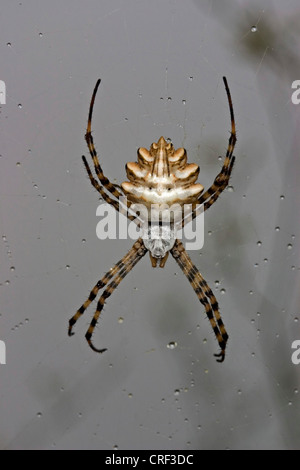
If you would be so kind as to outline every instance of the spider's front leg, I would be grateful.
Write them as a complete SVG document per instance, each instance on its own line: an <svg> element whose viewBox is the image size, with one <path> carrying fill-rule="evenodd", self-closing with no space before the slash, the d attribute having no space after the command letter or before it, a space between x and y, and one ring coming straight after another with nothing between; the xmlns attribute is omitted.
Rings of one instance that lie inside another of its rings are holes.
<svg viewBox="0 0 300 470"><path fill-rule="evenodd" d="M127 201L127 208L126 207L122 207L119 201L110 197L105 191L104 189L98 182L94 177L89 166L85 157L86 156L82 156L83 162L85 166L85 168L87 172L92 185L99 193L105 202L111 205L115 208L115 210L121 213L126 215L128 219L132 221L136 221L137 216L135 215L130 214L126 209L130 207L131 203Z"/></svg>
<svg viewBox="0 0 300 470"><path fill-rule="evenodd" d="M94 144L93 137L91 132L93 109L96 96L101 80L99 79L96 84L92 97L90 105L87 127L85 137L94 165L95 171L100 183L95 179L84 155L82 157L85 167L92 185L100 194L105 201L106 202L111 205L118 211L122 213L125 213L129 220L135 220L136 216L128 213L126 209L120 203L119 199L124 196L122 189L119 185L113 185L104 174L101 166L98 157ZM106 190L111 193L117 200L112 199L105 191ZM126 200L127 208L130 208L131 203Z"/></svg>
<svg viewBox="0 0 300 470"><path fill-rule="evenodd" d="M205 211L213 205L228 185L231 175L235 159L233 153L237 139L236 136L236 130L233 106L231 96L226 77L223 77L226 92L228 100L231 120L231 130L226 155L222 169L215 179L213 183L200 197L193 205L191 214L184 218L182 222L182 227L197 216L203 208L198 208L203 204Z"/></svg>
<svg viewBox="0 0 300 470"><path fill-rule="evenodd" d="M223 362L225 358L225 352L228 339L228 335L220 315L218 303L212 291L196 267L192 262L185 249L182 243L177 239L174 246L170 252L186 276L202 304L204 305L206 313L219 344L221 351L219 354L215 354L218 362Z"/></svg>
<svg viewBox="0 0 300 470"><path fill-rule="evenodd" d="M217 176L213 184L198 200L198 204L204 204L204 210L206 210L217 200L220 195L228 185L234 163L235 159L233 153L237 139L236 136L236 129L235 122L234 113L231 95L228 85L226 77L223 77L226 92L228 101L231 120L231 133L229 139L228 146L224 163L221 172Z"/></svg>
<svg viewBox="0 0 300 470"><path fill-rule="evenodd" d="M88 122L85 137L89 150L91 156L93 161L95 170L100 182L104 187L108 191L114 196L118 198L122 195L114 184L112 184L109 180L104 174L101 166L99 162L98 156L94 144L93 137L91 132L93 109L95 100L98 88L102 80L98 79L93 92L92 98L90 104Z"/></svg>

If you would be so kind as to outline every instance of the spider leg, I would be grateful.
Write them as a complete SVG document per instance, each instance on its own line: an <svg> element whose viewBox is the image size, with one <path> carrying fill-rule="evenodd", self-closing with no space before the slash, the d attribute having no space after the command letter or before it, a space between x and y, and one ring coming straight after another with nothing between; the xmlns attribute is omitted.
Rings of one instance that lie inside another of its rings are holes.
<svg viewBox="0 0 300 470"><path fill-rule="evenodd" d="M85 137L89 150L91 156L93 161L95 170L99 180L106 190L110 192L114 197L118 198L122 195L115 185L110 182L108 178L104 176L103 171L100 164L94 144L93 139L91 132L92 116L95 99L99 85L101 81L99 78L95 86L90 104L88 120L87 128L86 132Z"/></svg>
<svg viewBox="0 0 300 470"><path fill-rule="evenodd" d="M98 182L94 177L89 166L85 157L86 156L82 156L83 162L84 164L92 185L100 194L106 203L107 203L111 205L119 212L126 215L128 219L132 221L136 219L136 216L128 214L128 212L124 210L120 204L119 205L119 201L112 198L104 191L104 189ZM128 207L131 206L129 202Z"/></svg>
<svg viewBox="0 0 300 470"><path fill-rule="evenodd" d="M228 100L231 120L231 131L229 139L228 146L224 163L221 172L217 176L213 184L199 199L198 203L200 204L204 203L204 210L207 210L217 199L221 193L226 187L228 185L234 162L235 157L233 157L233 153L237 139L236 136L236 130L234 114L232 100L226 77L223 77L226 92ZM211 195L213 200L210 202Z"/></svg>
<svg viewBox="0 0 300 470"><path fill-rule="evenodd" d="M231 121L231 131L225 158L223 166L220 172L215 179L213 183L200 197L193 205L192 211L182 222L182 227L188 222L194 219L200 212L199 205L204 204L204 211L211 207L228 185L235 160L233 153L237 139L236 136L236 131L234 113L231 96L226 77L223 77L225 88L227 95L229 106Z"/></svg>
<svg viewBox="0 0 300 470"><path fill-rule="evenodd" d="M88 343L92 350L99 353L103 353L107 349L97 349L93 344L91 340L92 335L100 315L103 309L106 299L111 296L111 295L125 277L145 254L147 251L141 239L139 239L133 246L134 250L126 263L123 263L123 267L119 270L117 274L104 291L98 302L96 311L88 329L85 336Z"/></svg>
<svg viewBox="0 0 300 470"><path fill-rule="evenodd" d="M143 245L141 239L139 239L122 259L117 262L104 276L101 280L98 281L96 285L92 289L88 298L84 303L77 311L73 317L69 321L69 327L68 331L69 337L73 335L72 329L75 324L81 316L86 310L90 304L96 297L100 289L101 289L120 271L122 271L129 261Z"/></svg>
<svg viewBox="0 0 300 470"><path fill-rule="evenodd" d="M176 240L175 244L171 251L172 255L188 279L199 299L202 304L204 305L206 313L219 344L221 351L219 354L215 354L216 357L219 357L218 362L223 362L225 358L225 354L226 344L228 340L228 335L220 315L218 303L212 291L196 267L192 262L183 245L179 240Z"/></svg>

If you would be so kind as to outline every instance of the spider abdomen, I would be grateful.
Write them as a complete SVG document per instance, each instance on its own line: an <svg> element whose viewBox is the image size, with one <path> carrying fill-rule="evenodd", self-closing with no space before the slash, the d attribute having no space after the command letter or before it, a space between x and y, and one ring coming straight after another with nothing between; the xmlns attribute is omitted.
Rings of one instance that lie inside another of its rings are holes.
<svg viewBox="0 0 300 470"><path fill-rule="evenodd" d="M172 143L167 143L163 136L157 142L152 144L149 151L143 147L138 150L138 162L129 162L126 166L126 170L129 181L121 183L122 188L127 197L131 202L138 203L142 203L148 207L152 204L165 204L172 205L177 203L181 205L195 202L203 191L203 186L199 183L195 183L198 177L200 169L196 163L187 164L187 158L185 149L181 148L174 150Z"/></svg>

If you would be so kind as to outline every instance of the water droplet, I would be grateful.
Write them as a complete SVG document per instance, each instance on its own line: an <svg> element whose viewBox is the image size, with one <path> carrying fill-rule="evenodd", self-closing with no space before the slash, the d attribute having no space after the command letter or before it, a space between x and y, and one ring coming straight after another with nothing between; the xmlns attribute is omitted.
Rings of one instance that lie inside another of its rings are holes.
<svg viewBox="0 0 300 470"><path fill-rule="evenodd" d="M82 417L82 413L80 411L78 414L79 419L80 418Z"/></svg>
<svg viewBox="0 0 300 470"><path fill-rule="evenodd" d="M220 291L220 295L221 293L222 295L226 293L226 291L223 287Z"/></svg>
<svg viewBox="0 0 300 470"><path fill-rule="evenodd" d="M292 404L292 401L289 401L288 404L288 406L292 406L293 402Z"/></svg>
<svg viewBox="0 0 300 470"><path fill-rule="evenodd" d="M186 100L184 98L182 101L183 106L184 105L186 104Z"/></svg>
<svg viewBox="0 0 300 470"><path fill-rule="evenodd" d="M285 198L284 194L283 196L282 194L280 197L281 200L284 200Z"/></svg>
<svg viewBox="0 0 300 470"><path fill-rule="evenodd" d="M19 166L22 164L19 162L17 162L16 165Z"/></svg>
<svg viewBox="0 0 300 470"><path fill-rule="evenodd" d="M124 320L124 318L123 317L119 317L118 322L118 323L122 324Z"/></svg>
<svg viewBox="0 0 300 470"><path fill-rule="evenodd" d="M131 398L133 397L133 394L132 393L128 393L128 397Z"/></svg>
<svg viewBox="0 0 300 470"><path fill-rule="evenodd" d="M39 418L43 417L42 416L42 413L40 412L39 412L35 415Z"/></svg>
<svg viewBox="0 0 300 470"><path fill-rule="evenodd" d="M287 246L287 247L289 250L292 249L293 246L290 242Z"/></svg>
<svg viewBox="0 0 300 470"><path fill-rule="evenodd" d="M11 43L9 41L6 45L9 47L11 47Z"/></svg>
<svg viewBox="0 0 300 470"><path fill-rule="evenodd" d="M10 283L10 280L6 280L5 283L7 285L11 284Z"/></svg>
<svg viewBox="0 0 300 470"><path fill-rule="evenodd" d="M114 450L118 450L119 446L118 448L118 445L115 444L113 447Z"/></svg>
<svg viewBox="0 0 300 470"><path fill-rule="evenodd" d="M253 25L251 28L251 32L253 33L257 32L257 26Z"/></svg>
<svg viewBox="0 0 300 470"><path fill-rule="evenodd" d="M264 258L264 262L267 263L268 262L268 258Z"/></svg>
<svg viewBox="0 0 300 470"><path fill-rule="evenodd" d="M256 262L254 265L255 268L259 266L258 262L257 264Z"/></svg>
<svg viewBox="0 0 300 470"><path fill-rule="evenodd" d="M10 272L11 270L12 272L15 271L15 267L13 266L11 266L10 268Z"/></svg>
<svg viewBox="0 0 300 470"><path fill-rule="evenodd" d="M80 241L82 241L82 243L86 243L86 239L84 238Z"/></svg>
<svg viewBox="0 0 300 470"><path fill-rule="evenodd" d="M170 97L168 97L167 100L167 101L171 102L169 101L172 101L172 98Z"/></svg>
<svg viewBox="0 0 300 470"><path fill-rule="evenodd" d="M39 37L43 37L43 33L40 32L39 35Z"/></svg>
<svg viewBox="0 0 300 470"><path fill-rule="evenodd" d="M234 191L234 187L232 186L228 186L227 189L228 192L233 192Z"/></svg>
<svg viewBox="0 0 300 470"><path fill-rule="evenodd" d="M280 227L278 225L276 228L275 226L275 231L278 232L280 231Z"/></svg>
<svg viewBox="0 0 300 470"><path fill-rule="evenodd" d="M29 321L29 319L27 317L25 320L26 325Z"/></svg>
<svg viewBox="0 0 300 470"><path fill-rule="evenodd" d="M261 246L262 244L261 240L260 242L259 240L257 243L257 246Z"/></svg>
<svg viewBox="0 0 300 470"><path fill-rule="evenodd" d="M20 102L18 105L19 110L20 109L22 108L22 104Z"/></svg>
<svg viewBox="0 0 300 470"><path fill-rule="evenodd" d="M238 395L241 395L242 393L242 391L240 389L237 391Z"/></svg>
<svg viewBox="0 0 300 470"><path fill-rule="evenodd" d="M7 237L4 235L2 235L2 237L3 241L7 241Z"/></svg>
<svg viewBox="0 0 300 470"><path fill-rule="evenodd" d="M175 389L174 391L174 395L177 396L180 394L180 390L179 389Z"/></svg>
<svg viewBox="0 0 300 470"><path fill-rule="evenodd" d="M193 76L190 76L189 79L191 82L193 80Z"/></svg>
<svg viewBox="0 0 300 470"><path fill-rule="evenodd" d="M218 280L215 281L215 286L218 287L220 283L220 281Z"/></svg>
<svg viewBox="0 0 300 470"><path fill-rule="evenodd" d="M294 394L298 394L299 392L297 388L294 389Z"/></svg>
<svg viewBox="0 0 300 470"><path fill-rule="evenodd" d="M65 267L68 271L70 269L70 265L66 265Z"/></svg>
<svg viewBox="0 0 300 470"><path fill-rule="evenodd" d="M42 195L42 198L45 199L48 197L46 195Z"/></svg>
<svg viewBox="0 0 300 470"><path fill-rule="evenodd" d="M295 323L298 323L299 320L298 317L295 317L294 320Z"/></svg>
<svg viewBox="0 0 300 470"><path fill-rule="evenodd" d="M207 339L205 337L203 340L203 344L206 344L207 343Z"/></svg>
<svg viewBox="0 0 300 470"><path fill-rule="evenodd" d="M167 348L171 349L175 349L177 347L177 343L176 341L172 341L168 343Z"/></svg>
<svg viewBox="0 0 300 470"><path fill-rule="evenodd" d="M251 291L250 289L249 294L252 295L253 293L252 289Z"/></svg>
<svg viewBox="0 0 300 470"><path fill-rule="evenodd" d="M34 184L33 187L34 189L38 189L38 185L36 184Z"/></svg>

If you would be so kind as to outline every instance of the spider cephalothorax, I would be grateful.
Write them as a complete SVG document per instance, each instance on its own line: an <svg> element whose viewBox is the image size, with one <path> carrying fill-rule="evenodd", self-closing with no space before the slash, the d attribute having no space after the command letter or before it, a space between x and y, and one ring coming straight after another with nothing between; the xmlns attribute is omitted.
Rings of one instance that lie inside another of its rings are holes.
<svg viewBox="0 0 300 470"><path fill-rule="evenodd" d="M192 208L188 220L194 219L198 214L197 206L202 205L205 211L213 204L228 185L234 162L233 152L236 141L235 121L231 97L226 78L223 77L228 100L231 118L231 132L223 167L211 186L204 192L204 188L200 183L196 183L199 173L199 166L193 162L188 165L186 151L182 148L174 149L173 145L162 137L148 149L138 148L138 161L127 163L126 168L128 180L120 186L112 184L103 173L94 145L91 130L93 107L100 79L96 84L91 101L87 129L85 136L98 180L94 177L85 157L83 155L83 161L92 185L100 194L104 200L118 211L122 210L121 197L127 196L127 205L130 209L126 216L142 226L142 236L134 244L127 254L99 280L90 293L89 297L69 321L69 336L73 334L71 329L97 295L100 289L106 287L98 301L96 311L86 334L87 342L94 351L102 353L105 349L96 349L91 339L93 332L106 300L142 257L149 251L152 266L164 266L170 252L186 276L205 309L207 315L221 350L219 354L215 354L219 363L224 361L228 336L219 312L218 303L213 293L176 236L178 226L183 227L187 221L183 213L183 205L190 204ZM161 215L161 206L174 209L167 225ZM146 216L141 217L138 208L141 204L146 210ZM152 212L153 207L159 207Z"/></svg>

